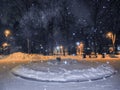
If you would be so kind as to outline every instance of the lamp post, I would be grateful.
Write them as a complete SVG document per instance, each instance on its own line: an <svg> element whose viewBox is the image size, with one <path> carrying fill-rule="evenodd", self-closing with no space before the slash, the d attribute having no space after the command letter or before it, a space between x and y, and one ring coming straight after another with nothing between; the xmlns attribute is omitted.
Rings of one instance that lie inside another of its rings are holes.
<svg viewBox="0 0 120 90"><path fill-rule="evenodd" d="M84 46L83 42L78 42L76 43L77 47L77 55L82 55L83 54L83 50Z"/></svg>
<svg viewBox="0 0 120 90"><path fill-rule="evenodd" d="M108 32L107 35L108 38L112 40L112 41L113 53L115 50L115 44L116 38L116 34L112 33L113 32Z"/></svg>
<svg viewBox="0 0 120 90"><path fill-rule="evenodd" d="M2 43L4 44L2 45L4 49L9 46L11 45L7 43L9 43L9 38L11 34L11 31L8 29L7 28L4 32L4 34L6 38L6 43ZM9 51L8 52L9 54Z"/></svg>

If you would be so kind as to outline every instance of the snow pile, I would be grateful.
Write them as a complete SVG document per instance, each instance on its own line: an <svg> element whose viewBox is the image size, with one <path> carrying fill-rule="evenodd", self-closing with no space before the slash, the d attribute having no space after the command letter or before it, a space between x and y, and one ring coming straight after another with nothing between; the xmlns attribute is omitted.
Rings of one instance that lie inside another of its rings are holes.
<svg viewBox="0 0 120 90"><path fill-rule="evenodd" d="M111 75L115 73L115 70L108 64L89 63L84 61L80 62L75 61L71 60L64 60L60 62L54 61L49 61L38 63L33 63L25 65L21 65L16 67L13 69L12 68L12 73L15 75L25 78L34 80L45 81L62 82L79 81L88 81L100 79L111 76Z"/></svg>
<svg viewBox="0 0 120 90"><path fill-rule="evenodd" d="M5 58L3 59L8 60L29 60L38 59L42 59L40 58L45 56L38 54L28 54L20 52L16 52L16 53L11 54Z"/></svg>

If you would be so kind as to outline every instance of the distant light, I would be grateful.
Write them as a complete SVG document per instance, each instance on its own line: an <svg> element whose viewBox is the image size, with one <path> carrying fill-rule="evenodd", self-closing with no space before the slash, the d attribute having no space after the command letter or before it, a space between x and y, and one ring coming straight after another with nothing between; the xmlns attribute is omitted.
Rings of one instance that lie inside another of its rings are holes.
<svg viewBox="0 0 120 90"><path fill-rule="evenodd" d="M61 48L58 46L55 48L58 50Z"/></svg>
<svg viewBox="0 0 120 90"><path fill-rule="evenodd" d="M108 32L107 35L108 38L112 38L113 33L112 32Z"/></svg>
<svg viewBox="0 0 120 90"><path fill-rule="evenodd" d="M62 47L64 46L60 46L60 49L64 48Z"/></svg>
<svg viewBox="0 0 120 90"><path fill-rule="evenodd" d="M79 45L80 43L81 42L76 42L76 45Z"/></svg>

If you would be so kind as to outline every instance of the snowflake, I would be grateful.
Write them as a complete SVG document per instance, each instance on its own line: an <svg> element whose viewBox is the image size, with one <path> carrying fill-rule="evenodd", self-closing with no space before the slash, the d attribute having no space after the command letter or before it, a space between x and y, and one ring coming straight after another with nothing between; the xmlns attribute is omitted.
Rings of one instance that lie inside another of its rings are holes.
<svg viewBox="0 0 120 90"><path fill-rule="evenodd" d="M68 12L69 16L71 13L72 12Z"/></svg>
<svg viewBox="0 0 120 90"><path fill-rule="evenodd" d="M100 33L103 33L103 31L100 31Z"/></svg>
<svg viewBox="0 0 120 90"><path fill-rule="evenodd" d="M34 35L38 35L37 31L36 33L35 31Z"/></svg>
<svg viewBox="0 0 120 90"><path fill-rule="evenodd" d="M34 6L34 3L32 3L32 6Z"/></svg>
<svg viewBox="0 0 120 90"><path fill-rule="evenodd" d="M86 22L85 18L83 21L84 22Z"/></svg>
<svg viewBox="0 0 120 90"><path fill-rule="evenodd" d="M42 49L43 49L42 45L41 48Z"/></svg>
<svg viewBox="0 0 120 90"><path fill-rule="evenodd" d="M101 24L102 22L103 21L98 22Z"/></svg>
<svg viewBox="0 0 120 90"><path fill-rule="evenodd" d="M70 7L65 8L68 10L69 8Z"/></svg>
<svg viewBox="0 0 120 90"><path fill-rule="evenodd" d="M16 34L16 36L20 36L20 34Z"/></svg>
<svg viewBox="0 0 120 90"><path fill-rule="evenodd" d="M103 6L104 10L106 7L107 6Z"/></svg>
<svg viewBox="0 0 120 90"><path fill-rule="evenodd" d="M73 36L75 36L75 33L73 33Z"/></svg>

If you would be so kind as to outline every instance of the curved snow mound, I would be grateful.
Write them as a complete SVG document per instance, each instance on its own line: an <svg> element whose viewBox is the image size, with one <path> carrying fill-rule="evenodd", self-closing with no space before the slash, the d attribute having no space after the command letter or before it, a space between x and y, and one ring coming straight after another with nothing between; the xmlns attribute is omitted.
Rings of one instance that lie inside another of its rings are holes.
<svg viewBox="0 0 120 90"><path fill-rule="evenodd" d="M47 81L60 82L68 82L72 81L70 82L77 81L87 81L96 80L111 76L111 75L115 73L115 71L108 63L104 64L92 62L82 61L79 62L75 60L63 60L59 62L58 63L55 59L54 61L48 61L44 62L34 63L23 65L18 66L12 69L12 73L15 75L28 79L43 81Z"/></svg>

